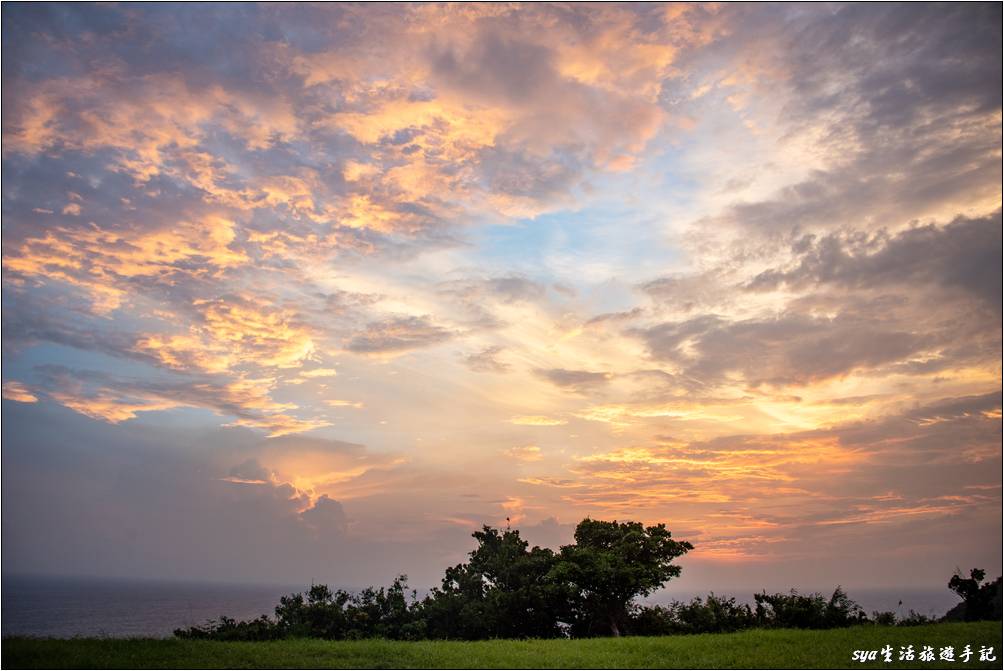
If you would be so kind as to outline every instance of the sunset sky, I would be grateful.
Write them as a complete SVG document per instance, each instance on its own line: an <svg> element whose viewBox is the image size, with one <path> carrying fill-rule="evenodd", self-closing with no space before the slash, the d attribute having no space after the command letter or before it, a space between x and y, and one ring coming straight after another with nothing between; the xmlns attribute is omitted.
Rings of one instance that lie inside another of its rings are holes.
<svg viewBox="0 0 1004 671"><path fill-rule="evenodd" d="M692 589L943 585L956 567L1001 573L1002 139L1001 4L281 5L34 5L3 5L3 572L384 585L400 572L428 587L472 548L471 531L510 520L533 543L558 547L582 517L663 523L694 546L678 584Z"/></svg>

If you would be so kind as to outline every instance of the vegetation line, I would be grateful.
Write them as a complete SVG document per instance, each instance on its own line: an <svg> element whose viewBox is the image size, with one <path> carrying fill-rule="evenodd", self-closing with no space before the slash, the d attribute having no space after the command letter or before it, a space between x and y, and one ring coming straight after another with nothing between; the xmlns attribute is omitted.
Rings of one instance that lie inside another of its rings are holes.
<svg viewBox="0 0 1004 671"><path fill-rule="evenodd" d="M639 522L598 521L586 518L576 527L575 542L558 550L530 547L515 529L500 530L487 526L473 534L478 544L466 563L448 568L440 586L423 599L407 589L406 576L401 576L388 588L368 588L356 594L315 584L309 591L282 597L273 618L265 616L243 622L226 617L174 632L178 638L232 641L259 641L292 638L350 639L381 638L401 640L462 640L652 635L734 632L754 628L830 629L868 623L887 625L920 625L932 620L912 611L904 619L891 612L876 612L870 617L838 586L829 598L817 593L805 595L796 592L754 595L755 607L712 594L686 603L675 602L668 606L640 606L635 599L651 594L682 571L672 561L694 548L689 542L674 540L664 524L645 527ZM948 584L964 601L949 614L951 619L980 620L1001 618L1001 578L983 584L984 572L974 568L969 578L955 575Z"/></svg>

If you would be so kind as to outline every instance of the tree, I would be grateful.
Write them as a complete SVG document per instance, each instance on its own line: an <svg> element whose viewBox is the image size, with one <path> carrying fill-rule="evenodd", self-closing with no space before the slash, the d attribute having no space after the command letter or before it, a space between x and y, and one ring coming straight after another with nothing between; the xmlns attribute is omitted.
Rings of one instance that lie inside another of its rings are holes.
<svg viewBox="0 0 1004 671"><path fill-rule="evenodd" d="M945 619L959 619L959 616L966 621L1001 619L1001 578L999 577L994 581L981 584L985 577L985 570L975 568L971 570L969 578L964 578L958 570L950 579L948 587L963 599L963 603L949 611Z"/></svg>
<svg viewBox="0 0 1004 671"><path fill-rule="evenodd" d="M664 525L644 527L639 523L598 522L587 519L576 527L576 544L563 547L558 554L547 548L529 547L516 530L500 530L487 526L472 534L479 544L469 555L469 561L447 569L441 585L420 602L413 590L409 601L405 575L396 579L390 588L367 588L355 594L314 584L308 592L281 597L274 620L264 616L247 622L225 618L175 632L178 637L226 640L266 640L289 637L344 639L379 637L398 639L428 639L545 638L601 632L617 635L628 625L633 598L649 594L681 571L670 561L693 548L689 543L672 540ZM668 622L663 611L652 611L637 619L639 631L656 630Z"/></svg>
<svg viewBox="0 0 1004 671"><path fill-rule="evenodd" d="M598 521L586 518L578 525L575 532L575 544L562 547L551 578L557 582L567 584L573 595L573 609L576 615L575 633L585 635L602 630L618 637L629 620L629 605L635 597L646 596L680 574L681 567L670 562L693 548L689 542L673 540L664 524L646 527L637 522Z"/></svg>
<svg viewBox="0 0 1004 671"><path fill-rule="evenodd" d="M298 593L281 597L279 605L275 609L277 628L289 636L335 639L344 638L348 628L348 622L344 612L345 606L352 600L352 595L342 590L332 591L325 585L312 585L306 594Z"/></svg>
<svg viewBox="0 0 1004 671"><path fill-rule="evenodd" d="M448 568L440 589L435 589L422 606L430 635L445 638L555 637L561 635L559 622L568 609L569 597L565 588L549 578L557 560L551 549L535 547L530 549L517 530L499 530L486 526L473 534L479 546L470 553L470 562Z"/></svg>

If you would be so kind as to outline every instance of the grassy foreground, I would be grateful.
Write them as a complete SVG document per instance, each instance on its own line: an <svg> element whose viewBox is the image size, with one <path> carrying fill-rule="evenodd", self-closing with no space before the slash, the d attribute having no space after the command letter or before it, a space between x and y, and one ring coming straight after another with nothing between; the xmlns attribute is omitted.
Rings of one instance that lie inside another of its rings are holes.
<svg viewBox="0 0 1004 671"><path fill-rule="evenodd" d="M730 634L573 640L503 640L472 642L433 641L403 642L380 640L348 641L294 640L252 643L146 639L53 639L9 638L2 641L2 667L7 668L998 668L1002 668L1000 622L934 624L915 627L860 626L847 629L820 631L790 630L756 630ZM936 658L942 646L955 646L956 662L898 661L899 646L912 645L917 655L926 644L934 648ZM879 650L889 644L895 651L893 663L852 661L854 650ZM997 662L979 662L979 649L991 645ZM967 643L975 653L968 663L961 662L958 655Z"/></svg>

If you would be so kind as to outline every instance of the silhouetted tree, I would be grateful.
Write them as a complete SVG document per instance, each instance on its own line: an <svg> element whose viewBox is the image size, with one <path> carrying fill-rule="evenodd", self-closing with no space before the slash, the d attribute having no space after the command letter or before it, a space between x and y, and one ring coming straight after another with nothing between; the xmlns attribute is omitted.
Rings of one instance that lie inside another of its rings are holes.
<svg viewBox="0 0 1004 671"><path fill-rule="evenodd" d="M332 593L326 585L313 585L306 594L298 593L281 597L279 605L275 609L277 626L285 635L297 637L312 637L334 639L346 637L349 627L344 608L352 598L350 594L340 590Z"/></svg>
<svg viewBox="0 0 1004 671"><path fill-rule="evenodd" d="M478 547L470 553L470 561L447 569L441 587L432 591L422 604L429 634L441 638L555 637L561 635L560 621L568 610L569 595L566 587L550 578L557 558L551 549L535 547L530 549L517 530L502 531L487 526L472 535L478 542Z"/></svg>
<svg viewBox="0 0 1004 671"><path fill-rule="evenodd" d="M575 533L575 544L562 547L551 578L557 582L567 584L573 593L572 607L576 615L574 633L587 635L601 630L618 637L629 620L629 605L634 598L649 594L680 574L681 567L670 562L693 548L689 542L673 540L664 524L646 527L637 522L598 521L587 518L578 524Z"/></svg>
<svg viewBox="0 0 1004 671"><path fill-rule="evenodd" d="M981 584L985 577L985 570L975 568L970 571L970 577L966 578L957 570L948 583L948 587L963 599L963 603L950 611L946 614L945 619L963 619L967 621L990 620L998 620L1002 619L1001 600L1001 576L993 581Z"/></svg>

